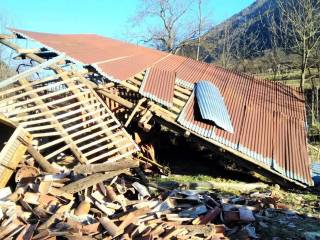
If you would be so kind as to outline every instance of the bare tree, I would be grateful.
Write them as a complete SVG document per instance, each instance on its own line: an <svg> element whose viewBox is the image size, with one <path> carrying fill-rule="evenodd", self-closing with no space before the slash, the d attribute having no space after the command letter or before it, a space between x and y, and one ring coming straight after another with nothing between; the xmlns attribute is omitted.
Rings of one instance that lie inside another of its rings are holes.
<svg viewBox="0 0 320 240"><path fill-rule="evenodd" d="M235 41L233 37L231 36L230 31L230 24L228 23L226 23L224 27L222 42L223 40L222 51L220 57L220 61L222 66L224 67L228 67L229 66L233 56L232 53L232 48L234 47Z"/></svg>
<svg viewBox="0 0 320 240"><path fill-rule="evenodd" d="M239 27L236 30L237 39L234 41L232 49L233 58L242 66L244 72L248 71L247 70L248 59L252 58L253 57L258 53L260 49L259 50L260 47L258 43L259 39L259 31L256 29L251 28L253 22L247 21L249 20L244 20L244 23Z"/></svg>
<svg viewBox="0 0 320 240"><path fill-rule="evenodd" d="M300 86L302 90L307 79L307 70L310 64L309 60L315 48L319 44L320 38L320 0L278 0L279 7L281 12L281 21L287 24L289 29L288 33L287 38L291 40L293 46L291 50L301 56L301 62L300 67L301 73Z"/></svg>
<svg viewBox="0 0 320 240"><path fill-rule="evenodd" d="M140 0L139 10L135 16L130 19L134 26L129 33L130 36L154 47L161 50L173 53L177 53L183 46L193 43L194 44L197 38L197 49L196 58L199 60L202 35L208 29L210 25L204 16L202 8L206 1L207 0Z"/></svg>
<svg viewBox="0 0 320 240"><path fill-rule="evenodd" d="M187 38L183 35L187 34L185 33L186 26L183 27L186 15L190 9L191 4L191 0L184 1L182 0L140 0L140 9L136 15L132 18L132 22L135 26L139 26L138 34L134 33L135 37L142 40L142 42L147 43L152 45L158 49L170 52L174 52L180 42ZM195 30L193 28L192 37L195 33Z"/></svg>

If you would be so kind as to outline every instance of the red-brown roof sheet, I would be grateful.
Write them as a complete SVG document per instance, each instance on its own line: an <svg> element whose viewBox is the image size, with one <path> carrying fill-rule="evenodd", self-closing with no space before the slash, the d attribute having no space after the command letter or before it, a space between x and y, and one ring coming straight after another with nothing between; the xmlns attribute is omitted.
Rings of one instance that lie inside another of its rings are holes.
<svg viewBox="0 0 320 240"><path fill-rule="evenodd" d="M139 91L142 95L147 97L163 105L168 107L172 107L173 96L174 94L174 86L176 77L174 72L173 71L169 71L157 68L158 67L152 67L146 74L146 78L149 80L143 82L141 87Z"/></svg>
<svg viewBox="0 0 320 240"><path fill-rule="evenodd" d="M168 55L169 54L149 48L148 48L101 36L93 34L56 34L42 33L13 29L10 30L13 32L19 34L27 38L35 40L48 48L61 53L63 52L73 60L88 65L94 65L101 74L111 77L115 80L125 80L139 72L144 70L149 67L157 61Z"/></svg>

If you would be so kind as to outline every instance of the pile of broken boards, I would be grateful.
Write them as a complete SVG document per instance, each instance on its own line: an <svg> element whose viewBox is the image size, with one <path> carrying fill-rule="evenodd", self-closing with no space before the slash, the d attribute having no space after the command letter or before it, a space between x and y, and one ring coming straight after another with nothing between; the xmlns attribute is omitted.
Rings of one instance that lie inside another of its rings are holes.
<svg viewBox="0 0 320 240"><path fill-rule="evenodd" d="M127 170L118 170L100 174L90 174L85 177L71 171L58 174L47 174L34 167L24 166L18 170L15 178L16 186L13 193L10 187L0 189L0 217L1 221L0 234L0 239L131 239L225 239L224 234L225 229L224 225L216 225L211 222L219 217L222 206L207 194L198 194L193 192L179 191L164 191L160 194L153 194L149 188L142 184L136 176Z"/></svg>
<svg viewBox="0 0 320 240"><path fill-rule="evenodd" d="M76 71L65 71L59 66L64 64L62 56L46 61L29 53L37 61L42 63L19 74L0 82L0 129L1 133L0 150L0 239L155 239L224 239L224 226L211 222L220 215L221 206L208 195L191 194L177 191L160 191L152 192L147 180L140 168L140 160L135 158L138 147L109 109L99 97L89 82ZM55 70L54 76L48 68ZM40 76L34 79L34 75Z"/></svg>

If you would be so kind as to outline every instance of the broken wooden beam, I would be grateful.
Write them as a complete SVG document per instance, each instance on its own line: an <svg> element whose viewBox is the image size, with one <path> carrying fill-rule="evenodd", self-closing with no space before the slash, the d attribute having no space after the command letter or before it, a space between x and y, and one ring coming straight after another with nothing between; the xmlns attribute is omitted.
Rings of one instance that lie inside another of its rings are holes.
<svg viewBox="0 0 320 240"><path fill-rule="evenodd" d="M131 168L135 168L139 166L139 160L135 159L125 159L114 162L108 162L97 164L93 164L79 165L77 166L73 169L75 173L80 174L89 174L103 172L108 172L121 170Z"/></svg>
<svg viewBox="0 0 320 240"><path fill-rule="evenodd" d="M69 193L75 193L80 191L104 181L109 180L121 174L128 172L128 170L120 170L118 171L114 171L103 173L97 173L81 179L73 182L61 188L61 190L62 190Z"/></svg>

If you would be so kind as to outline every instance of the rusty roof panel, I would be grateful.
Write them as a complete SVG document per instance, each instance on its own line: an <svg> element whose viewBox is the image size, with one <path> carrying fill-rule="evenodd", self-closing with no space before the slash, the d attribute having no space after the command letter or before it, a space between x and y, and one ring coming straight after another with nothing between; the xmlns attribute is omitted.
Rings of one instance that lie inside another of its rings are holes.
<svg viewBox="0 0 320 240"><path fill-rule="evenodd" d="M202 77L208 66L208 64L190 59L188 59L182 63L180 67L176 70L177 76L177 82L181 85L188 88L193 88L193 84L194 84L198 81L203 79Z"/></svg>
<svg viewBox="0 0 320 240"><path fill-rule="evenodd" d="M103 75L107 77L111 76L114 80L124 80L144 70L169 54L152 49L105 37L93 34L53 34L33 32L14 29L11 29L12 32L22 35L23 37L37 41L51 50L60 53L64 53L70 57L68 58L75 62L79 62L86 65L93 65Z"/></svg>
<svg viewBox="0 0 320 240"><path fill-rule="evenodd" d="M245 111L242 130L239 141L239 151L240 151L265 164L270 168L272 161L272 151L273 147L271 141L273 137L273 133L271 128L273 121L273 116L272 112L268 112L267 110L261 111L253 106L246 106Z"/></svg>
<svg viewBox="0 0 320 240"><path fill-rule="evenodd" d="M176 69L180 67L187 59L187 58L180 56L171 54L167 56L160 61L153 65L159 69L163 69L169 71L176 71Z"/></svg>
<svg viewBox="0 0 320 240"><path fill-rule="evenodd" d="M149 70L148 70L145 76L140 89L139 92L140 94L153 100L161 104L170 108L173 104L174 88L175 78L176 80L175 73L172 71L168 71L163 69L159 69L155 67L153 67Z"/></svg>
<svg viewBox="0 0 320 240"><path fill-rule="evenodd" d="M131 77L138 73L143 71L155 62L165 56L161 53L156 54L146 54L136 55L129 57L123 58L113 61L106 62L98 64L92 64L97 70L99 72L103 75L107 77L111 80L118 81L126 80Z"/></svg>

